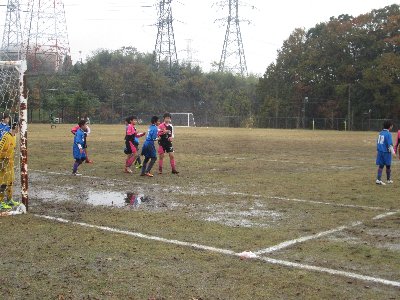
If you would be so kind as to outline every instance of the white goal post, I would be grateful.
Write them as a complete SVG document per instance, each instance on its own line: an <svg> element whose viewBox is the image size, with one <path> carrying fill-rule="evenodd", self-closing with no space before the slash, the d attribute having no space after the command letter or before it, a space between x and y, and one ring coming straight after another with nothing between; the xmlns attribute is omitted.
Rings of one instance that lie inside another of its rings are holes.
<svg viewBox="0 0 400 300"><path fill-rule="evenodd" d="M196 126L194 118L193 113L171 113L172 124L176 127L194 127Z"/></svg>
<svg viewBox="0 0 400 300"><path fill-rule="evenodd" d="M0 170L0 179L1 183L0 190L2 196L12 193L13 185L20 187L21 193L21 198L17 197L17 200L20 200L28 209L28 180L27 157L27 122L28 118L27 101L27 90L25 80L25 73L27 69L27 65L26 60L21 60L17 61L0 61L0 116L8 115L15 120L15 124L10 125L18 131L15 138L9 138L13 135L7 134L2 134L0 142L0 159L1 163ZM14 173L18 174L18 166L20 171L20 181L16 180L17 178ZM14 160L17 162L14 168ZM19 149L15 146L19 144Z"/></svg>

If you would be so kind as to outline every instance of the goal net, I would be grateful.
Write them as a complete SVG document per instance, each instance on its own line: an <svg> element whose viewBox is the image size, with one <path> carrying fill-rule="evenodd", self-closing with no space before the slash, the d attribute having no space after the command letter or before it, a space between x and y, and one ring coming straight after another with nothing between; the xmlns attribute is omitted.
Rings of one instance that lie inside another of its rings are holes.
<svg viewBox="0 0 400 300"><path fill-rule="evenodd" d="M28 196L27 191L28 187L27 164L27 103L26 90L24 80L24 74L26 70L26 60L19 61L0 61L0 203L1 213L18 205L17 202L22 202L27 208L28 200Z"/></svg>
<svg viewBox="0 0 400 300"><path fill-rule="evenodd" d="M171 113L172 124L177 127L194 127L196 126L194 118L193 113Z"/></svg>

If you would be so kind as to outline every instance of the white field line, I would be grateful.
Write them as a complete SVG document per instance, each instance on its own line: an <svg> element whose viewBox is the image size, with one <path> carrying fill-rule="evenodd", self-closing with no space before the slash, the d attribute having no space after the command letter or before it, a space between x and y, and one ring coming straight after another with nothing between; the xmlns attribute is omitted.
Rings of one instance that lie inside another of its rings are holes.
<svg viewBox="0 0 400 300"><path fill-rule="evenodd" d="M337 275L354 279L365 281L382 284L396 287L400 287L400 282L396 281L393 281L376 277L369 276L338 270L327 268L303 264L292 262L265 257L258 257L259 260L269 263L289 267L294 268L317 272L326 273L333 275Z"/></svg>
<svg viewBox="0 0 400 300"><path fill-rule="evenodd" d="M280 197L276 196L266 196L237 192L231 192L229 193L224 193L224 195L231 195L235 196L235 195L251 197L286 201L293 202L299 202L313 204L319 204L323 205L340 207L357 208L373 210L390 210L382 207L375 207L359 205L334 203L332 202L327 202L312 200L301 199ZM126 183L126 180L116 179L110 178L112 179L107 179L100 177L85 175L79 176L83 178L102 180L107 180L117 182ZM34 172L57 175L66 176L73 176L69 173L63 173L50 171L36 170L31 170ZM141 184L156 186L160 184L152 183L141 182ZM182 194L182 191L176 191ZM133 181L128 181L131 182Z"/></svg>
<svg viewBox="0 0 400 300"><path fill-rule="evenodd" d="M356 168L360 166L353 166L355 165L349 166L343 166L327 164L323 163L311 162L303 161L287 160L275 159L270 159L256 158L256 159L248 157L234 157L233 159L238 160L252 160L268 162L286 163L291 164L297 164L301 165L306 164L311 165L322 166L327 168L342 169L351 170ZM231 159L233 158L225 156L224 159Z"/></svg>
<svg viewBox="0 0 400 300"><path fill-rule="evenodd" d="M265 198L287 201L298 202L309 203L326 205L333 206L342 207L355 208L359 208L373 210L388 210L387 208L379 207L375 207L359 205L348 204L344 204L329 202L318 201L292 198L288 198L273 196L268 196Z"/></svg>
<svg viewBox="0 0 400 300"><path fill-rule="evenodd" d="M316 234L302 237L295 239L286 241L276 245L263 249L257 251L253 251L254 254L259 255L275 252L294 245L311 240L317 239L321 237L325 236L345 230L354 227L364 224L363 222L359 221L349 224L351 225L346 225L342 226L326 231L320 232ZM372 218L372 220L376 220L381 219L400 213L400 211L394 211L383 214L381 214Z"/></svg>
<svg viewBox="0 0 400 300"><path fill-rule="evenodd" d="M348 229L348 228L358 226L362 224L362 222L355 222L347 226L342 226L326 231L317 233L317 234L306 236L291 240L286 241L276 245L257 251L253 252L254 254L259 255L265 254L277 251L291 246L300 243L319 238L325 236Z"/></svg>
<svg viewBox="0 0 400 300"><path fill-rule="evenodd" d="M203 250L211 252L233 256L242 257L242 253L237 253L233 251L225 249L217 248L199 244L167 239L149 235L103 226L94 225L81 222L76 222L61 218L42 215L34 215L34 216L56 222L80 226L104 231L114 233L127 235L139 238L186 247L194 249ZM258 260L272 264L293 268L317 272L326 273L332 275L338 275L344 277L391 286L400 287L400 282L369 276L338 270L303 264L297 263L265 257L253 256L253 259Z"/></svg>
<svg viewBox="0 0 400 300"><path fill-rule="evenodd" d="M377 220L385 218L389 216L396 215L394 214L400 213L400 211L391 211L393 212L389 212L382 214L379 215L374 217L373 220Z"/></svg>
<svg viewBox="0 0 400 300"><path fill-rule="evenodd" d="M217 248L207 246L194 243L184 242L176 240L167 239L159 237L148 235L140 233L123 230L118 229L104 226L93 225L81 222L71 221L66 219L49 216L35 214L34 216L45 219L67 224L78 225L84 227L91 228L114 233L127 235L143 239L155 241L182 246L189 247L201 250L205 250L218 253L229 255L235 255L234 251Z"/></svg>

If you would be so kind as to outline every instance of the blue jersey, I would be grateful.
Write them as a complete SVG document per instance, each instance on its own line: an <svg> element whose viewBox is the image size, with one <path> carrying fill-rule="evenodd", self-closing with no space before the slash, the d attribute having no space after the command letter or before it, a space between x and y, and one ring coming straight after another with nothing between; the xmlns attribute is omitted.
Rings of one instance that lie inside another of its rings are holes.
<svg viewBox="0 0 400 300"><path fill-rule="evenodd" d="M74 135L73 153L74 159L85 159L86 157L84 150L82 154L80 151L80 149L84 149L85 143L85 133L80 127L76 132L75 137ZM78 146L79 144L80 146L80 147Z"/></svg>
<svg viewBox="0 0 400 300"><path fill-rule="evenodd" d="M140 154L144 156L147 158L155 158L157 157L157 153L155 148L154 141L157 140L158 136L158 127L154 124L153 124L149 127L147 136L142 148L142 153Z"/></svg>
<svg viewBox="0 0 400 300"><path fill-rule="evenodd" d="M158 127L154 124L153 124L149 127L147 137L146 136L146 141L156 141L158 137Z"/></svg>
<svg viewBox="0 0 400 300"><path fill-rule="evenodd" d="M392 146L393 146L392 137L392 136L388 129L383 129L379 134L377 141L377 151L380 152L390 152L389 147Z"/></svg>
<svg viewBox="0 0 400 300"><path fill-rule="evenodd" d="M5 133L6 133L11 131L11 127L7 124L2 122L0 122L0 138L1 140Z"/></svg>

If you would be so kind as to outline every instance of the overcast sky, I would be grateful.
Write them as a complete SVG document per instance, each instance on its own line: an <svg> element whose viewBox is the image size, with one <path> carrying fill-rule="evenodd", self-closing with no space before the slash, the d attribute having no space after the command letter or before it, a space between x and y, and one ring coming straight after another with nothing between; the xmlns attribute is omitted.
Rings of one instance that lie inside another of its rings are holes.
<svg viewBox="0 0 400 300"><path fill-rule="evenodd" d="M331 16L337 16L341 14L357 15L395 3L400 4L400 0L277 0L273 1L263 0L242 0L239 12L240 17L244 20L240 25L248 69L250 73L263 74L267 66L276 59L276 52L294 29L298 27L310 28L318 23L328 21ZM70 45L73 61L86 58L95 50L101 48L113 50L125 46L132 46L143 52L153 52L155 44L157 29L155 25L157 17L156 0L64 0ZM229 0L173 0L174 33L179 60L184 60L187 56L188 44L190 40L193 59L198 60L203 69L207 71L211 69L211 63L220 59L226 27L223 22L214 20L226 17L228 12L221 6ZM0 11L1 32L4 26L5 10L3 6ZM0 4L6 4L7 0L0 0Z"/></svg>

